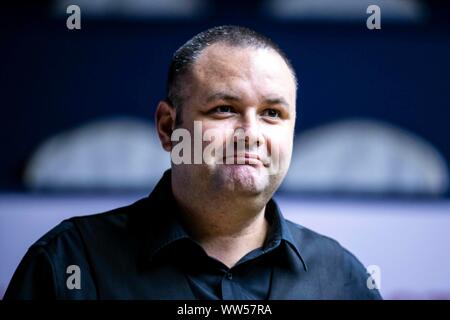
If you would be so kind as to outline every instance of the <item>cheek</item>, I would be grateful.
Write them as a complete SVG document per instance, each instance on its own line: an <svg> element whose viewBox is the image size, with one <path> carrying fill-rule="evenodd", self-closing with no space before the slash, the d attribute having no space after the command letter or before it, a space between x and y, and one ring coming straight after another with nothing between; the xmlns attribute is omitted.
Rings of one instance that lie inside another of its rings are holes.
<svg viewBox="0 0 450 320"><path fill-rule="evenodd" d="M233 127L225 121L203 121L202 126L204 137L203 144L204 146L210 144L212 140L217 144L224 144L227 140L233 133Z"/></svg>
<svg viewBox="0 0 450 320"><path fill-rule="evenodd" d="M277 149L281 156L285 157L289 157L292 153L293 139L293 132L290 128L286 127L276 127L270 128L265 131L265 140L266 138L268 148L273 149L275 152Z"/></svg>
<svg viewBox="0 0 450 320"><path fill-rule="evenodd" d="M202 120L202 126L204 131L209 130L216 130L220 131L225 130L229 130L233 128L233 123L229 122L231 121L223 120Z"/></svg>

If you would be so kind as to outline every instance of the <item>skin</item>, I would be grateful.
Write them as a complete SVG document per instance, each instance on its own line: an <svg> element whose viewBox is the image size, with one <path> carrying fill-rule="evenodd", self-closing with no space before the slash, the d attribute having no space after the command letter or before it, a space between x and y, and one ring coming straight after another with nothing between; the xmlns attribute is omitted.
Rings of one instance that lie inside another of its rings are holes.
<svg viewBox="0 0 450 320"><path fill-rule="evenodd" d="M220 134L215 141L223 146L230 144L236 148L237 141L232 134L237 130L244 132L247 138L245 145L247 156L237 157L245 164L221 164L217 156L211 164L172 164L172 190L176 200L181 209L181 220L188 232L204 249L208 255L217 259L230 268L234 265L247 253L263 245L270 227L264 216L265 206L281 183L285 176L291 160L296 111L296 85L290 69L276 51L267 48L235 47L222 43L216 43L204 49L195 62L187 79L183 94L182 124L178 127L187 129L193 137L194 121L201 121L203 130L216 129ZM174 145L170 138L175 126L176 111L165 102L160 101L155 115L158 133L163 147L166 151L171 151ZM274 173L269 169L276 161L278 169ZM204 148L210 143L206 141L202 144ZM278 161L273 160L276 151ZM258 155L260 160L254 159Z"/></svg>

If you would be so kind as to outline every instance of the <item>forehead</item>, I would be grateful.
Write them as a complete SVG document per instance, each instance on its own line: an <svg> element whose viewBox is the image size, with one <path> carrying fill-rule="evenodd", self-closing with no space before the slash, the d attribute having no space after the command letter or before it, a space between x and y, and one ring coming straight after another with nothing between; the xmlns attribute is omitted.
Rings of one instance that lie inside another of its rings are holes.
<svg viewBox="0 0 450 320"><path fill-rule="evenodd" d="M254 98L270 96L282 96L291 104L295 104L295 99L296 85L291 71L284 60L275 50L268 48L238 47L230 46L226 44L218 43L203 50L192 67L192 77L194 91L204 94L210 94L215 92L213 91L224 90L239 95L243 95L249 98Z"/></svg>

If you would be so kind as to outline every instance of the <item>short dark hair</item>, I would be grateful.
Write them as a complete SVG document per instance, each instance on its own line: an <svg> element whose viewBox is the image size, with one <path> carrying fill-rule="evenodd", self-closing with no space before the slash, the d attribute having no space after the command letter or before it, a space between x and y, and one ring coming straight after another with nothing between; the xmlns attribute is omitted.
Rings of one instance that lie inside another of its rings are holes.
<svg viewBox="0 0 450 320"><path fill-rule="evenodd" d="M295 83L297 83L296 75L295 71L285 53L269 38L251 29L239 26L225 25L211 28L196 35L180 47L174 54L170 64L167 81L167 93L166 101L176 109L176 125L181 124L181 108L183 104L182 90L183 78L190 70L192 65L203 50L207 47L218 42L222 42L231 46L240 47L269 48L277 52L284 60L292 73Z"/></svg>

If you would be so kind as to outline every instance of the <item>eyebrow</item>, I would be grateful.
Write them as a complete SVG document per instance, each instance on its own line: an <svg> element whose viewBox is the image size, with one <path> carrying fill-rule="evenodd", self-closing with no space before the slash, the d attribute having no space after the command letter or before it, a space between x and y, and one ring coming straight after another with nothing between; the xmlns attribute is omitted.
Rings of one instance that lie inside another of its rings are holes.
<svg viewBox="0 0 450 320"><path fill-rule="evenodd" d="M241 100L241 97L229 93L223 92L219 92L214 94L213 94L206 99L206 102L209 103L213 101L219 100L230 101L236 102ZM263 104L266 105L282 105L288 109L289 109L289 103L282 97L275 97L271 98L266 98L263 100Z"/></svg>
<svg viewBox="0 0 450 320"><path fill-rule="evenodd" d="M242 99L238 96L231 94L222 92L218 92L208 97L206 100L207 103L218 100L219 100L238 101Z"/></svg>
<svg viewBox="0 0 450 320"><path fill-rule="evenodd" d="M289 103L282 97L278 97L276 98L268 98L264 100L264 104L273 105L282 105L286 107L287 108L289 108Z"/></svg>

